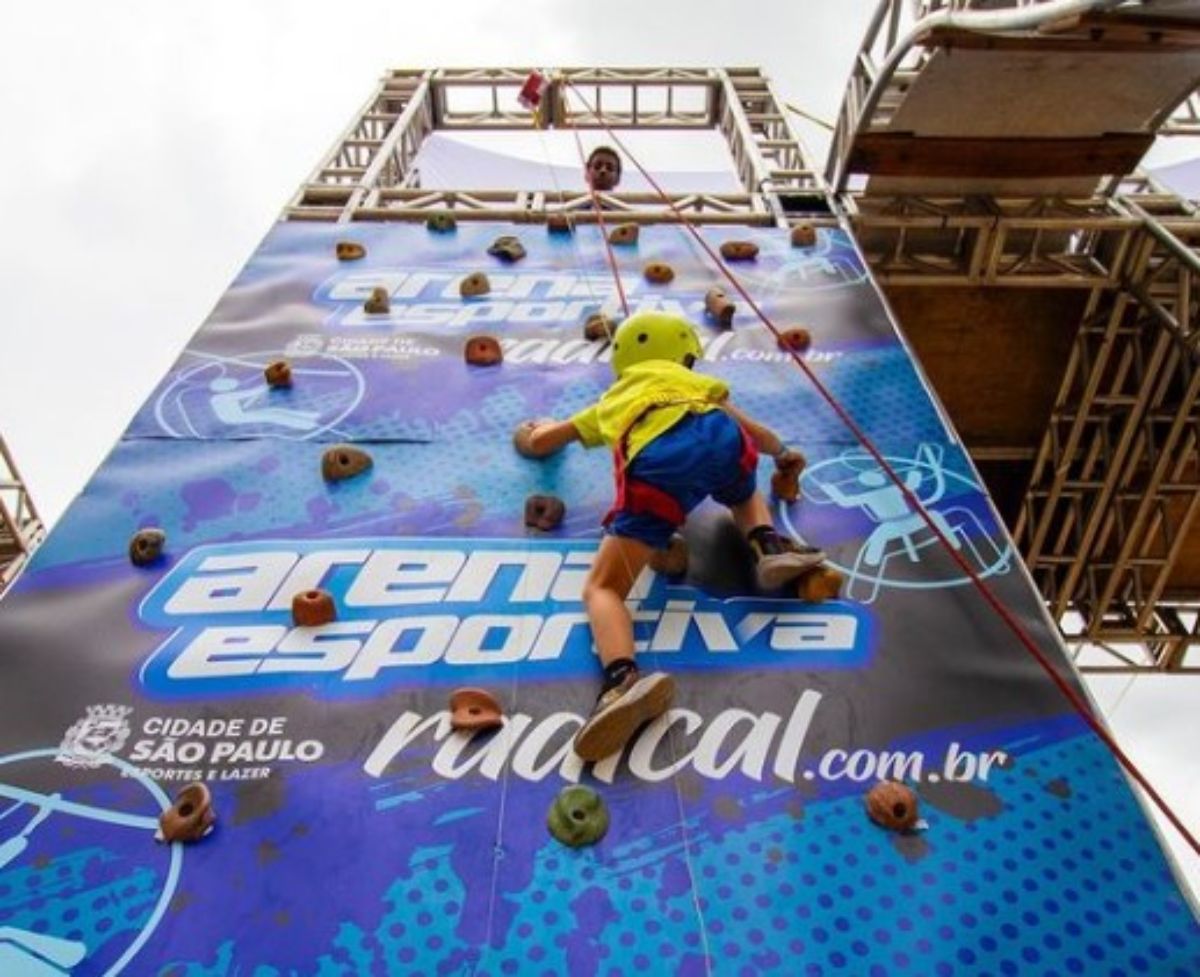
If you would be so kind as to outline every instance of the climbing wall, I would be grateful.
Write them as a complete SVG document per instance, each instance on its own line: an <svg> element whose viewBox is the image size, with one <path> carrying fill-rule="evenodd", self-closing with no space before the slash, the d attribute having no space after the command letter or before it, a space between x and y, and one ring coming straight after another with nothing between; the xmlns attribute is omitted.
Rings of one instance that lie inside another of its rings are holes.
<svg viewBox="0 0 1200 977"><path fill-rule="evenodd" d="M720 974L1147 974L1192 977L1200 971L1200 929L1123 774L904 498L745 307L726 332L704 322L704 295L720 278L678 227L643 227L638 245L616 249L630 306L680 311L700 322L707 353L699 368L728 380L738 403L808 455L801 503L773 505L779 528L824 547L847 580L841 599L814 604L752 590L749 555L722 511L702 506L688 523L691 569L682 581L644 574L631 597L643 662L678 677L677 706L609 761L585 766L569 749L599 681L579 593L612 492L609 458L574 447L543 463L519 458L509 440L521 419L567 416L599 397L611 378L607 347L581 337L584 318L621 307L595 227L560 236L535 226L468 225L440 234L419 226L283 224L273 229L0 607L0 975L301 975ZM815 247L792 247L785 231L706 230L710 243L753 238L761 252L736 272L775 322L812 330L808 365L874 441L955 547L1065 674L1065 660L1007 537L845 233L822 229ZM546 833L546 815L558 790L576 781L597 788L611 815L609 833L594 847L567 849ZM195 779L210 785L219 821L196 845L155 843L158 815ZM863 796L881 778L903 779L919 794L924 830L891 834L865 817ZM448 728L447 697L459 685L485 686L504 703L507 726L473 738ZM321 455L332 442L353 442L374 457L370 471L333 485L322 480ZM320 585L336 597L339 620L317 629L293 626L291 596ZM563 527L543 534L523 527L523 500L533 492L558 494L568 505ZM145 526L167 532L166 557L145 568L129 563L129 537ZM463 342L477 332L500 338L506 359L491 369L465 365ZM529 256L509 266L486 253L493 238L517 233ZM268 390L261 371L283 355L293 364L293 388ZM464 301L457 284L474 270L490 275L491 293ZM651 286L640 274L650 259L672 264L675 281ZM364 259L338 262L336 241L365 244ZM363 299L384 287L391 309L369 315Z"/></svg>

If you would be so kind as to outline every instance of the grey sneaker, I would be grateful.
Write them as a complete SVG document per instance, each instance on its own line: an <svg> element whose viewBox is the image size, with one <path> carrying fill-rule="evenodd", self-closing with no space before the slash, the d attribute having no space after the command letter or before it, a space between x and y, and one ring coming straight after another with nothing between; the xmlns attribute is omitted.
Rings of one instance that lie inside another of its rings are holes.
<svg viewBox="0 0 1200 977"><path fill-rule="evenodd" d="M573 744L576 753L586 761L599 761L622 748L641 725L661 715L669 709L674 699L675 686L673 677L658 671L641 677L636 672L630 674L621 685L609 690L601 696L588 720L576 735Z"/></svg>
<svg viewBox="0 0 1200 977"><path fill-rule="evenodd" d="M826 554L820 548L804 545L790 545L783 552L760 555L755 568L758 587L763 590L777 590L805 573L818 567L826 560Z"/></svg>

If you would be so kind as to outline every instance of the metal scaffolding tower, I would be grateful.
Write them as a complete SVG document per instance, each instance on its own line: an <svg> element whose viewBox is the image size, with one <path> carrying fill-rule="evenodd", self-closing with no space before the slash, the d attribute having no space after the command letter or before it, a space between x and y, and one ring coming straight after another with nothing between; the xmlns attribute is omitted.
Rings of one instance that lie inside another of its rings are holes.
<svg viewBox="0 0 1200 977"><path fill-rule="evenodd" d="M0 595L4 592L17 575L45 534L45 529L22 480L4 440L0 437Z"/></svg>
<svg viewBox="0 0 1200 977"><path fill-rule="evenodd" d="M856 60L824 177L805 151L768 79L757 68L571 68L552 71L540 119L516 100L530 68L392 70L282 213L287 221L422 221L442 213L463 220L543 221L560 214L582 223L595 219L589 195L541 187L496 191L423 188L414 162L425 138L436 130L491 130L557 127L719 131L726 139L743 192L670 194L676 208L697 224L777 225L843 222L855 235L1007 520L1038 585L1069 641L1108 653L1079 663L1091 671L1200 671L1186 654L1200 644L1200 469L1197 458L1200 441L1200 213L1134 168L1156 135L1193 126L1200 73L1200 13L1191 2L882 0ZM678 222L677 214L656 193L601 193L604 208L626 222ZM996 382L997 401L980 405L980 369ZM1001 341L1003 362L986 351Z"/></svg>

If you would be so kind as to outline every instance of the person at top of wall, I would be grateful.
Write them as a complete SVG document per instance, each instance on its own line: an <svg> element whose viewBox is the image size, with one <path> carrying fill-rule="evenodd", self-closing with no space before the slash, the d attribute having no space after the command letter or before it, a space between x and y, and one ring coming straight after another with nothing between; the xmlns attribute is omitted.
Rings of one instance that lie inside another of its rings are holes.
<svg viewBox="0 0 1200 977"><path fill-rule="evenodd" d="M591 190L599 192L613 190L619 185L622 173L621 158L614 148L604 145L599 145L588 156L585 168L585 179Z"/></svg>
<svg viewBox="0 0 1200 977"><path fill-rule="evenodd" d="M584 587L583 599L603 669L603 684L594 711L574 739L574 749L584 760L597 761L621 748L643 723L667 711L674 697L674 679L660 671L642 676L634 657L633 623L625 602L633 584L656 551L665 550L690 511L708 496L727 507L755 554L757 582L762 589L775 590L822 563L823 552L782 539L773 526L768 504L755 485L759 451L786 465L795 457L775 433L734 406L726 382L691 369L703 352L696 330L686 318L662 312L639 312L623 322L614 335L612 361L616 379L597 402L566 420L527 421L517 430L517 449L530 457L545 457L578 440L587 448L607 445L613 452L617 499L604 521L606 532Z"/></svg>

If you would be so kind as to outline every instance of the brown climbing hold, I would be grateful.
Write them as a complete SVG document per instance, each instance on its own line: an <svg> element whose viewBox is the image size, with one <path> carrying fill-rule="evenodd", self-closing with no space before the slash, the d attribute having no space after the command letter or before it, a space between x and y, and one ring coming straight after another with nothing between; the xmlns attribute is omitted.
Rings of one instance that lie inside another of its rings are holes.
<svg viewBox="0 0 1200 977"><path fill-rule="evenodd" d="M210 791L203 782L187 784L176 796L172 806L160 815L156 840L168 843L198 841L211 831L216 819Z"/></svg>
<svg viewBox="0 0 1200 977"><path fill-rule="evenodd" d="M268 386L274 389L281 388L290 388L292 384L292 373L290 365L286 361L280 360L270 363L264 370L264 375Z"/></svg>
<svg viewBox="0 0 1200 977"><path fill-rule="evenodd" d="M526 256L526 251L518 237L511 235L504 235L496 239L488 249L488 254L499 258L507 263L513 263Z"/></svg>
<svg viewBox="0 0 1200 977"><path fill-rule="evenodd" d="M712 287L705 295L705 307L708 314L723 329L731 328L736 306L728 297L724 290L718 287Z"/></svg>
<svg viewBox="0 0 1200 977"><path fill-rule="evenodd" d="M465 360L469 365L485 367L497 365L503 361L503 352L499 342L496 338L489 335L480 334L469 337L466 341L464 347Z"/></svg>
<svg viewBox="0 0 1200 977"><path fill-rule="evenodd" d="M759 252L759 247L751 241L725 241L720 247L720 252L723 258L728 261L745 261L754 260Z"/></svg>
<svg viewBox="0 0 1200 977"><path fill-rule="evenodd" d="M610 340L615 332L618 325L611 318L601 313L593 313L586 318L584 325L584 338L591 342Z"/></svg>
<svg viewBox="0 0 1200 977"><path fill-rule="evenodd" d="M791 233L791 244L795 247L813 247L817 242L817 232L813 225L806 223L800 223L793 227Z"/></svg>
<svg viewBox="0 0 1200 977"><path fill-rule="evenodd" d="M328 481L338 481L355 476L370 468L373 463L371 456L361 449L345 444L336 444L327 449L322 456L322 475Z"/></svg>
<svg viewBox="0 0 1200 977"><path fill-rule="evenodd" d="M866 797L867 812L873 821L886 829L898 832L910 832L918 827L919 815L917 795L905 785L897 781L881 781L870 790Z"/></svg>
<svg viewBox="0 0 1200 977"><path fill-rule="evenodd" d="M564 213L556 213L547 215L546 224L547 228L550 233L561 234L571 234L574 230L574 225L570 218Z"/></svg>
<svg viewBox="0 0 1200 977"><path fill-rule="evenodd" d="M161 529L153 528L147 528L138 531L130 540L128 551L131 562L137 566L146 566L152 564L161 558L166 540L166 534Z"/></svg>
<svg viewBox="0 0 1200 977"><path fill-rule="evenodd" d="M452 693L450 699L450 724L453 729L472 732L497 728L503 725L503 712L499 701L486 690L478 688L459 688Z"/></svg>
<svg viewBox="0 0 1200 977"><path fill-rule="evenodd" d="M688 563L688 545L682 536L674 534L669 541L668 548L664 550L654 550L651 555L649 565L654 572L670 577L681 577L686 574Z"/></svg>
<svg viewBox="0 0 1200 977"><path fill-rule="evenodd" d="M825 600L840 598L844 579L843 575L830 567L820 566L802 575L797 582L796 592L799 599L812 603L819 603Z"/></svg>
<svg viewBox="0 0 1200 977"><path fill-rule="evenodd" d="M527 527L547 531L554 530L560 526L565 516L565 505L562 500L552 495L533 494L528 497L525 504L524 522Z"/></svg>
<svg viewBox="0 0 1200 977"><path fill-rule="evenodd" d="M454 231L457 225L454 217L448 214L435 214L428 218L426 224L427 229L434 232L443 233Z"/></svg>
<svg viewBox="0 0 1200 977"><path fill-rule="evenodd" d="M771 478L771 492L777 498L787 503L795 503L799 498L800 493L799 482L799 477L806 465L806 459L800 452L788 450L775 459L775 470Z"/></svg>
<svg viewBox="0 0 1200 977"><path fill-rule="evenodd" d="M364 311L369 314L387 314L390 310L390 299L387 289L383 287L374 287L364 304Z"/></svg>
<svg viewBox="0 0 1200 977"><path fill-rule="evenodd" d="M348 241L338 241L335 246L336 257L341 261L351 261L363 258L366 254L366 250L364 246L356 242Z"/></svg>
<svg viewBox="0 0 1200 977"><path fill-rule="evenodd" d="M609 243L615 245L631 245L637 243L639 235L639 229L637 224L631 223L615 225L609 232L608 237Z"/></svg>
<svg viewBox="0 0 1200 977"><path fill-rule="evenodd" d="M490 292L490 283L486 275L480 271L467 275L460 283L459 289L461 297L466 298L484 295Z"/></svg>
<svg viewBox="0 0 1200 977"><path fill-rule="evenodd" d="M798 327L786 330L777 338L777 344L780 349L800 353L804 353L810 348L812 340L811 333L806 329Z"/></svg>
<svg viewBox="0 0 1200 977"><path fill-rule="evenodd" d="M295 594L292 603L292 615L295 624L300 627L318 627L333 622L336 618L336 607L332 596L329 592L319 589L312 589Z"/></svg>
<svg viewBox="0 0 1200 977"><path fill-rule="evenodd" d="M670 265L662 262L651 262L644 266L643 273L646 280L654 284L665 284L669 283L674 279L675 275L674 271Z"/></svg>

